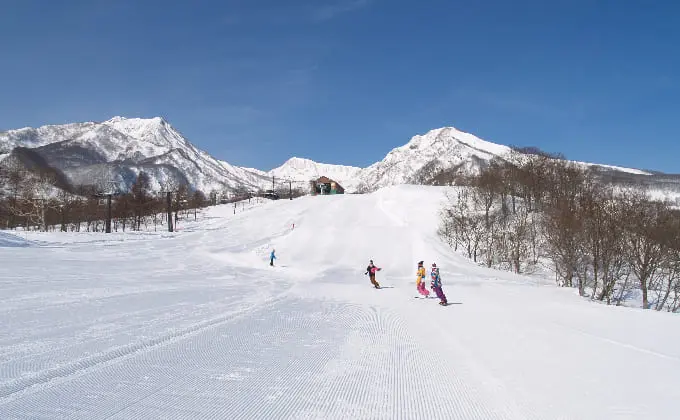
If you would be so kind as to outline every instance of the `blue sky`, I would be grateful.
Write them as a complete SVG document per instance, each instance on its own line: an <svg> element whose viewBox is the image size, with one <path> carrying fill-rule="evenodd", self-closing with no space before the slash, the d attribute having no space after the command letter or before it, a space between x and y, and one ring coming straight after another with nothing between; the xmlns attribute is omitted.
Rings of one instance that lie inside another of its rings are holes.
<svg viewBox="0 0 680 420"><path fill-rule="evenodd" d="M395 0L227 0L216 1L106 0L0 0L0 130L78 121L105 120L116 115L132 117L163 116L199 147L234 164L269 170L293 155L330 163L366 166L383 158L388 151L433 128L452 126L501 144L539 147L574 159L680 173L680 137L676 126L680 119L680 3L672 1L594 0L517 1Z"/></svg>

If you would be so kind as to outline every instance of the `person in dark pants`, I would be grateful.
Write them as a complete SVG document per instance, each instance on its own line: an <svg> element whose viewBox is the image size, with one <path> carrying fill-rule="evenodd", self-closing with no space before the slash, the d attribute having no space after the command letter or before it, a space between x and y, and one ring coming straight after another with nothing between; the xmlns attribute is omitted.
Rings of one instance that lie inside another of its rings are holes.
<svg viewBox="0 0 680 420"><path fill-rule="evenodd" d="M431 274L431 287L435 292L437 296L440 300L439 304L443 306L447 306L447 299L442 289L442 285L438 267L433 262L432 266L430 276Z"/></svg>
<svg viewBox="0 0 680 420"><path fill-rule="evenodd" d="M275 254L275 250L272 250L271 254L270 255L270 266L272 266L274 265L274 261L276 258Z"/></svg>
<svg viewBox="0 0 680 420"><path fill-rule="evenodd" d="M376 280L376 272L381 270L381 269L375 266L373 262L373 260L370 260L369 264L366 269L366 273L364 274L368 274L371 282L376 289L380 288L379 284Z"/></svg>

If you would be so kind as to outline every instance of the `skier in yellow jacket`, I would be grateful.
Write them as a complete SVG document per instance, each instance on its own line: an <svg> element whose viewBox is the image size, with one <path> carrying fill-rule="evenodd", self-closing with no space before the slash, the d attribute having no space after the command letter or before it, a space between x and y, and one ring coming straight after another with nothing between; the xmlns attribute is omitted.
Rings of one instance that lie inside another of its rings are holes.
<svg viewBox="0 0 680 420"><path fill-rule="evenodd" d="M425 297L429 296L429 291L425 287L425 282L424 280L426 276L426 271L424 267L424 261L418 262L418 266L416 282L418 292Z"/></svg>

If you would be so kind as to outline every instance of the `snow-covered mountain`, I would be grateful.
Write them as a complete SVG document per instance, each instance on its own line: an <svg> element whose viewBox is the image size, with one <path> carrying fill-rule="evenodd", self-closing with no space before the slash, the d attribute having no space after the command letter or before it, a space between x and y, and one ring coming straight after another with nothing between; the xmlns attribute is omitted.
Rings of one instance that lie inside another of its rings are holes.
<svg viewBox="0 0 680 420"><path fill-rule="evenodd" d="M50 165L62 171L73 184L116 183L122 188L129 188L141 171L149 173L154 189L185 183L204 192L230 190L242 187L253 189L268 188L274 178L284 182L290 180L303 184L311 179L326 176L339 182L348 192L369 191L392 185L425 183L445 172L467 175L475 174L495 158L507 158L513 150L509 147L493 143L452 127L439 128L413 137L405 145L392 149L384 159L365 168L321 163L298 157L291 158L281 166L269 171L239 167L213 157L193 145L164 119L158 117L148 119L115 117L107 121L53 125L0 132L0 161L17 147L26 147L37 153ZM653 183L656 175L641 170L578 162L585 166L596 166L613 178L622 176L636 178L636 182Z"/></svg>
<svg viewBox="0 0 680 420"><path fill-rule="evenodd" d="M452 127L434 129L423 135L416 135L406 144L390 151L384 159L362 170L360 176L360 183L364 189L372 190L386 186L402 184L418 184L444 170L457 169L468 174L476 173L484 164L494 158L508 155L512 150L508 147L488 142L480 139L471 134L462 132Z"/></svg>
<svg viewBox="0 0 680 420"><path fill-rule="evenodd" d="M280 167L269 172L270 175L300 179L309 179L325 175L339 182L349 193L357 190L370 191L386 186L404 184L419 184L442 171L456 168L468 174L475 173L487 162L496 157L508 155L512 150L508 147L484 141L470 134L459 131L451 126L430 131L423 135L414 136L408 143L389 152L384 159L365 168L317 163L308 159L292 158Z"/></svg>
<svg viewBox="0 0 680 420"><path fill-rule="evenodd" d="M29 147L42 156L50 165L63 171L73 184L90 184L94 181L105 184L114 183L123 189L129 187L141 171L148 173L156 190L184 183L203 191L231 189L239 187L258 188L264 181L264 174L238 167L214 158L207 153L195 147L166 121L159 117L148 119L115 117L102 123L89 122L60 125L50 125L37 128L25 128L0 133L0 153L6 156L16 147Z"/></svg>
<svg viewBox="0 0 680 420"><path fill-rule="evenodd" d="M423 184L444 171L452 171L465 175L475 175L494 158L507 159L512 152L510 147L483 140L475 136L452 127L433 129L425 134L412 137L409 142L390 151L384 159L365 168L317 163L308 159L292 158L280 167L273 170L267 174L296 179L310 179L323 175L338 181L348 192L363 191L371 191L387 186L405 184ZM576 162L584 166L595 166L602 170L633 175L650 175L649 172L606 165Z"/></svg>
<svg viewBox="0 0 680 420"><path fill-rule="evenodd" d="M383 160L372 165L360 172L360 188L369 191L386 186L404 184L421 184L442 171L453 171L465 175L475 175L494 158L507 159L513 151L510 147L483 140L472 134L461 131L453 127L445 127L432 130L423 135L416 135L404 146L398 147L389 152ZM593 167L606 171L612 171L635 175L652 175L647 172L634 169L580 162L575 162L584 166Z"/></svg>
<svg viewBox="0 0 680 420"><path fill-rule="evenodd" d="M272 176L283 179L288 179L300 181L305 181L325 176L337 181L348 190L354 190L360 181L360 174L362 169L357 167L320 163L304 158L292 157L281 166L267 172L267 176Z"/></svg>
<svg viewBox="0 0 680 420"><path fill-rule="evenodd" d="M75 123L59 125L48 125L37 128L28 127L4 132L0 132L0 154L9 154L14 147L22 147L35 148L76 136L97 125L96 123L90 122L85 123Z"/></svg>

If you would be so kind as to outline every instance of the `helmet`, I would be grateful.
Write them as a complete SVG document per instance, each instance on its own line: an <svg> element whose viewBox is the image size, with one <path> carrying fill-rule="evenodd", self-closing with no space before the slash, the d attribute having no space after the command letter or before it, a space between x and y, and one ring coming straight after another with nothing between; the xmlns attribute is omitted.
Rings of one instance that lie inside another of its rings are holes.
<svg viewBox="0 0 680 420"><path fill-rule="evenodd" d="M418 265L422 265L425 263L423 261L419 261L418 264Z"/></svg>
<svg viewBox="0 0 680 420"><path fill-rule="evenodd" d="M432 267L436 267L436 263L434 263L433 262Z"/></svg>

